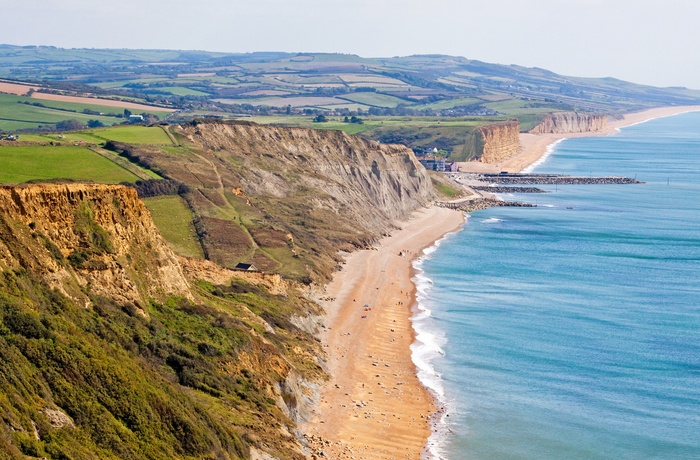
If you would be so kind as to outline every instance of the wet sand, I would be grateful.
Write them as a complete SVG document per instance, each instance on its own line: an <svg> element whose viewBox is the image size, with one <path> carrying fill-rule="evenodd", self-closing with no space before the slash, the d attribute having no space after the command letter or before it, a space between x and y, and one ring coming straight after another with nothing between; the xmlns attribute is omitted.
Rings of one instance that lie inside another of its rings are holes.
<svg viewBox="0 0 700 460"><path fill-rule="evenodd" d="M418 379L410 348L415 336L410 320L415 302L415 289L411 280L413 275L412 260L446 233L457 229L464 221L464 213L437 207L431 207L418 212L389 237L385 238L373 250L363 250L350 254L342 271L338 273L327 287L325 306L327 312L326 329L322 337L327 353L331 379L324 387L313 420L301 428L312 441L312 457L322 451L326 458L387 459L419 459L431 432L431 416L436 410L432 396Z"/></svg>

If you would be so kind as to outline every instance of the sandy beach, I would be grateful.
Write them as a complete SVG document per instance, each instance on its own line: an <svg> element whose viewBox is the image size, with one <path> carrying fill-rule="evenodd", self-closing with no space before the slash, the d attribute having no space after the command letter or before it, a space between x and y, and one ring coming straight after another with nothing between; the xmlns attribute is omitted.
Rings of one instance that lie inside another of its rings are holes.
<svg viewBox="0 0 700 460"><path fill-rule="evenodd" d="M415 301L412 261L422 250L447 233L457 229L464 221L464 213L437 207L431 207L418 212L389 237L384 238L375 248L350 254L342 271L337 274L327 288L325 307L327 311L326 330L322 337L328 356L331 379L323 388L314 419L302 429L308 436L321 437L325 442L314 441L315 452L323 451L325 458L388 459L419 459L431 432L430 419L436 409L431 395L418 379L409 346L414 342L414 333L410 319Z"/></svg>
<svg viewBox="0 0 700 460"><path fill-rule="evenodd" d="M420 459L433 427L431 417L437 409L433 397L418 379L410 348L415 336L410 319L415 305L415 288L411 280L413 275L412 262L427 247L447 233L457 229L464 221L464 213L432 206L418 212L389 237L383 239L375 248L350 254L342 271L338 272L326 289L322 303L327 313L325 330L321 338L328 355L329 381L324 385L312 420L301 427L310 443L311 458L356 459ZM489 165L476 162L465 163L462 170L478 172L521 171L542 157L552 143L566 138L612 134L622 127L652 119L693 111L700 111L700 107L672 107L649 110L628 115L623 119L610 121L605 130L579 134L521 134L522 152L504 163Z"/></svg>
<svg viewBox="0 0 700 460"><path fill-rule="evenodd" d="M564 139L578 137L587 137L613 134L620 128L653 119L694 111L700 111L700 106L680 106L676 107L664 107L625 115L621 120L609 120L606 128L602 130L583 133L555 134L536 134L520 133L521 153L501 163L486 164L479 162L469 162L459 163L460 171L486 173L497 173L501 171L519 172L538 160L546 153L548 147L555 142Z"/></svg>

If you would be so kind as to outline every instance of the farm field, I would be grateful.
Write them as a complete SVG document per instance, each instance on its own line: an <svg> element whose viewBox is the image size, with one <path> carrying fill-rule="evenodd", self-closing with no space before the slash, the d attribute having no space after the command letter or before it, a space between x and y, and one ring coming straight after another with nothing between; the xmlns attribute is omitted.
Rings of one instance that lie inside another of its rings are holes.
<svg viewBox="0 0 700 460"><path fill-rule="evenodd" d="M105 183L136 182L138 177L121 167L85 147L73 146L51 146L9 145L1 144L0 149L0 184L15 184L35 180L41 180L64 179L82 181L90 181Z"/></svg>
<svg viewBox="0 0 700 460"><path fill-rule="evenodd" d="M309 96L307 97L269 98L247 99L218 99L215 101L227 104L253 104L274 107L286 107L290 105L293 107L316 107L343 104L347 102L337 98L329 97L317 97Z"/></svg>
<svg viewBox="0 0 700 460"><path fill-rule="evenodd" d="M210 94L206 92L188 88L181 86L174 86L170 87L159 87L158 90L165 91L171 94L179 96L209 96Z"/></svg>
<svg viewBox="0 0 700 460"><path fill-rule="evenodd" d="M33 90L39 89L39 86L33 85L23 85L4 82L0 82L0 93L4 93L18 95L25 95L28 91Z"/></svg>
<svg viewBox="0 0 700 460"><path fill-rule="evenodd" d="M443 101L439 101L434 103L430 103L422 105L423 108L432 110L436 110L451 109L455 107L469 105L478 103L483 101L478 98L457 98Z"/></svg>
<svg viewBox="0 0 700 460"><path fill-rule="evenodd" d="M124 121L120 118L83 113L84 109L97 110L94 106L77 104L53 103L48 102L42 103L34 99L23 96L19 96L8 94L0 94L0 131L12 131L24 129L36 129L45 125L54 125L59 122L70 119L75 119L85 124L90 119L98 120L107 126ZM35 103L44 105L42 106L31 105Z"/></svg>
<svg viewBox="0 0 700 460"><path fill-rule="evenodd" d="M91 97L65 96L64 95L35 92L29 97L36 99L59 102L63 108L74 109L78 106L93 106L92 109L99 112L120 112L114 108L122 109L139 110L147 113L158 114L164 114L174 112L174 109L161 108L148 105L125 101ZM18 84L6 82L0 82L0 93L12 94L18 96L26 95L31 90L39 90L44 88L38 85L32 85Z"/></svg>
<svg viewBox="0 0 700 460"><path fill-rule="evenodd" d="M394 108L401 104L412 104L404 99L402 99L388 95L375 92L357 92L341 96L340 98L370 106L381 107L389 107Z"/></svg>
<svg viewBox="0 0 700 460"><path fill-rule="evenodd" d="M67 103L74 103L100 107L104 108L107 107L112 109L116 108L155 114L161 114L172 113L176 109L161 108L132 102L86 97L68 96L53 94L35 92L32 96L33 99L37 99Z"/></svg>
<svg viewBox="0 0 700 460"><path fill-rule="evenodd" d="M21 140L25 142L47 143L48 142L84 142L90 144L102 144L109 140L136 145L149 145L172 146L172 141L162 128L158 126L152 126L124 125L107 128L99 128L81 131L75 131L59 133L41 134L25 134L21 136Z"/></svg>

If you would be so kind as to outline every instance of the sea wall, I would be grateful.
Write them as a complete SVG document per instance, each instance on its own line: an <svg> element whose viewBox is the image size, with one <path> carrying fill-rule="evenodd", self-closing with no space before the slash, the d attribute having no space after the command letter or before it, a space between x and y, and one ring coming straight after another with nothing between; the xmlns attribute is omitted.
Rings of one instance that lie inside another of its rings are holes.
<svg viewBox="0 0 700 460"><path fill-rule="evenodd" d="M577 133L594 132L604 130L607 126L608 116L604 114L598 114L574 112L559 112L557 113L547 114L541 122L528 132L535 134L558 134Z"/></svg>
<svg viewBox="0 0 700 460"><path fill-rule="evenodd" d="M496 123L482 126L478 128L478 132L481 139L482 146L480 160L484 163L496 163L504 161L519 153L521 146L519 137L520 129L520 123L516 120L500 123Z"/></svg>

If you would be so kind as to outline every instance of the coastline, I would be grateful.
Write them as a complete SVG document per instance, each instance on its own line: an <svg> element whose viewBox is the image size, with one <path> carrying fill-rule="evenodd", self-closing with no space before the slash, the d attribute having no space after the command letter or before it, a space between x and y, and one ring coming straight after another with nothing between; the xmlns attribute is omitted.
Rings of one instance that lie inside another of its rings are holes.
<svg viewBox="0 0 700 460"><path fill-rule="evenodd" d="M417 212L391 236L383 239L374 249L354 252L347 257L345 266L326 287L325 301L320 302L326 311L326 328L320 336L328 355L329 381L323 385L313 419L301 426L309 444L310 458L420 459L429 447L428 442L442 415L436 396L418 377L419 370L413 360L411 345L417 340L412 319L416 303L415 262L423 255L423 251L448 234L458 229L464 221L464 213L432 206ZM611 135L622 128L654 119L700 110L700 106L684 106L653 109L626 115L622 119L610 121L605 129L594 132L540 135L520 133L522 152L508 160L494 165L477 162L460 163L460 170L468 172L521 172L540 162L555 148L556 144L568 138Z"/></svg>
<svg viewBox="0 0 700 460"><path fill-rule="evenodd" d="M671 116L689 112L700 111L700 106L680 106L676 107L662 107L624 115L622 119L609 121L605 129L582 133L533 134L524 132L519 135L522 150L515 156L500 163L487 164L476 161L459 163L460 171L480 173L497 173L501 171L516 172L521 172L542 159L553 150L554 144L568 138L602 136L614 134L621 128L648 121L653 119Z"/></svg>
<svg viewBox="0 0 700 460"><path fill-rule="evenodd" d="M327 286L322 304L326 312L326 327L321 336L327 354L330 379L323 385L313 418L302 427L308 441L312 458L322 455L327 458L398 459L420 459L432 430L433 416L438 410L434 396L419 379L411 348L417 337L411 320L416 302L416 289L413 280L416 273L413 263L429 247L448 233L457 230L464 221L464 213L434 206L418 211L390 236L382 239L373 249L354 252L347 257L343 268Z"/></svg>

